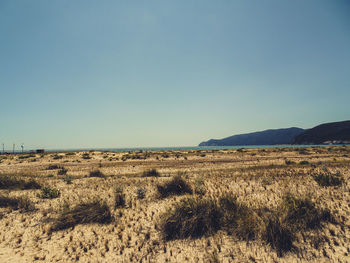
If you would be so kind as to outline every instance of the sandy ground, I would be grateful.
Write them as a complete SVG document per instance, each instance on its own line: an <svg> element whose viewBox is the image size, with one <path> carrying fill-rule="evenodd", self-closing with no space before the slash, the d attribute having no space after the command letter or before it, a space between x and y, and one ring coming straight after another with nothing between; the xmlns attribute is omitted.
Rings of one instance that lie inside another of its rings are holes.
<svg viewBox="0 0 350 263"><path fill-rule="evenodd" d="M27 197L35 204L36 210L32 212L25 212L5 207L0 209L0 262L198 262L228 262L350 262L350 147L335 146L302 148L225 150L213 151L121 152L89 152L36 154L25 159L19 155L0 156L0 173L15 175L25 179L34 178L42 185L57 188L62 193L58 199L42 199L38 195L42 190L0 190L1 194ZM217 196L225 192L231 192L237 196L239 201L255 208L264 207L274 209L285 193L290 192L298 196L309 196L318 206L329 209L337 220L338 224L326 223L317 235L322 237L322 242L313 242L314 232L298 234L295 250L279 257L269 245L259 240L248 242L238 240L222 231L211 236L194 239L164 241L158 227L160 215L184 196L176 196L160 199L157 195L156 185L181 172L194 188L198 179L204 182L205 196ZM49 229L52 219L56 218L65 205L73 206L82 202L95 199L105 200L110 207L114 218L112 223L103 225L97 224L78 225L73 228L50 233ZM318 185L312 176L325 172L338 173L345 179L341 186L323 187ZM114 190L116 186L122 186L126 197L126 208L114 208ZM142 177L142 172L152 168L158 169L161 177ZM63 166L68 170L66 175L58 175L58 170L47 170L49 165ZM98 169L105 174L105 178L89 177L89 172ZM145 189L146 197L138 200L136 192L139 188ZM65 180L67 176L72 177L72 184L67 184Z"/></svg>

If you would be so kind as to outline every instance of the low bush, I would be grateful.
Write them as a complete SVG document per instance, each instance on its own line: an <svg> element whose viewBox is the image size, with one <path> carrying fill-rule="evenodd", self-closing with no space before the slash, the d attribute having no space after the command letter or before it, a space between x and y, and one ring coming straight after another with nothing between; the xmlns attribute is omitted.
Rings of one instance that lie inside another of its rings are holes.
<svg viewBox="0 0 350 263"><path fill-rule="evenodd" d="M42 188L41 194L38 194L38 197L45 199L52 199L60 197L61 193L59 192L61 191L55 188L47 187L43 187L45 188Z"/></svg>
<svg viewBox="0 0 350 263"><path fill-rule="evenodd" d="M270 215L267 219L266 226L262 236L263 240L265 240L272 248L276 250L277 254L280 258L283 254L289 251L293 248L293 242L295 238L294 234L293 233L290 229L290 228L285 225L281 222L279 217L275 215Z"/></svg>
<svg viewBox="0 0 350 263"><path fill-rule="evenodd" d="M343 181L343 179L339 174L335 174L325 173L324 174L320 174L313 177L316 182L321 186L325 187L330 186L337 186L342 185Z"/></svg>
<svg viewBox="0 0 350 263"><path fill-rule="evenodd" d="M119 186L118 185L115 189L115 208L124 207L125 207L126 204L125 195L123 192L123 188Z"/></svg>
<svg viewBox="0 0 350 263"><path fill-rule="evenodd" d="M146 195L146 189L144 188L139 188L135 191L137 198L138 199L144 199Z"/></svg>
<svg viewBox="0 0 350 263"><path fill-rule="evenodd" d="M157 185L157 189L159 194L163 198L167 197L171 195L175 195L192 194L192 190L189 184L179 175L173 177L170 181L162 185Z"/></svg>
<svg viewBox="0 0 350 263"><path fill-rule="evenodd" d="M68 171L66 168L62 167L58 170L57 174L60 175L66 175Z"/></svg>
<svg viewBox="0 0 350 263"><path fill-rule="evenodd" d="M52 170L61 169L62 167L58 165L50 165L45 169L48 170Z"/></svg>
<svg viewBox="0 0 350 263"><path fill-rule="evenodd" d="M278 210L283 221L296 231L303 230L319 228L322 221L328 221L331 219L329 211L320 209L316 207L314 203L308 198L298 198L294 196L289 193L287 193L283 198Z"/></svg>
<svg viewBox="0 0 350 263"><path fill-rule="evenodd" d="M35 210L35 206L34 205L30 200L29 198L25 197L9 197L4 195L0 195L0 207L10 207L15 210L20 210L26 212L33 211Z"/></svg>
<svg viewBox="0 0 350 263"><path fill-rule="evenodd" d="M94 177L105 178L106 176L99 170L93 170L95 171L91 171L89 174L90 177Z"/></svg>
<svg viewBox="0 0 350 263"><path fill-rule="evenodd" d="M72 184L73 183L72 180L73 180L72 176L67 176L62 179L68 184Z"/></svg>
<svg viewBox="0 0 350 263"><path fill-rule="evenodd" d="M51 228L51 231L56 231L70 228L75 226L79 224L87 224L94 223L107 224L112 221L112 216L108 205L104 202L96 200L95 201L84 203L79 204L72 208L68 208L64 210L54 222Z"/></svg>
<svg viewBox="0 0 350 263"><path fill-rule="evenodd" d="M159 177L160 175L160 173L155 169L149 169L151 170L147 170L142 173L142 177Z"/></svg>
<svg viewBox="0 0 350 263"><path fill-rule="evenodd" d="M0 189L18 189L22 190L35 189L39 189L42 187L41 186L38 182L33 179L28 180L24 180L15 175L7 174L1 174L0 177Z"/></svg>
<svg viewBox="0 0 350 263"><path fill-rule="evenodd" d="M206 235L213 234L221 228L221 224L222 212L213 199L198 199L192 197L181 200L173 209L170 209L161 216L161 220L160 227L165 240L181 239L190 237L193 238L197 238Z"/></svg>

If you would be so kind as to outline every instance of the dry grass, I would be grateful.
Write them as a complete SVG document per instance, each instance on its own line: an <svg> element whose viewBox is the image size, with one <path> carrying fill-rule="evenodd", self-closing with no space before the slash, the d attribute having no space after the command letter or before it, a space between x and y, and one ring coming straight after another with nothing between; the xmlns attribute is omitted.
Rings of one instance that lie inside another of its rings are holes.
<svg viewBox="0 0 350 263"><path fill-rule="evenodd" d="M192 193L192 189L188 182L187 182L183 179L181 175L176 175L169 181L164 184L160 185L161 184L157 185L157 188L159 195L163 198L173 195L193 194Z"/></svg>
<svg viewBox="0 0 350 263"><path fill-rule="evenodd" d="M11 174L0 174L0 189L19 189L23 190L32 189L40 189L41 187L41 185L33 179L27 180L22 179L15 175Z"/></svg>
<svg viewBox="0 0 350 263"><path fill-rule="evenodd" d="M92 223L107 224L111 222L112 218L110 210L107 204L97 200L92 202L78 204L73 208L62 212L52 225L51 230L56 231L65 229L73 227L79 224L88 224Z"/></svg>

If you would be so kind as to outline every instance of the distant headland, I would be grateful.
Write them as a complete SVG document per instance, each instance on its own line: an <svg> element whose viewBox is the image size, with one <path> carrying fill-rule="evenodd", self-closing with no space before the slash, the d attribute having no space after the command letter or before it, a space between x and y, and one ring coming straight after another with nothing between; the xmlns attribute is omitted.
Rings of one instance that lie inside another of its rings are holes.
<svg viewBox="0 0 350 263"><path fill-rule="evenodd" d="M212 139L200 143L199 146L222 146L267 145L292 144L300 145L305 144L350 144L350 120L345 121L322 124L310 129L304 129L296 127L279 129L272 129L250 133L235 135L221 139Z"/></svg>

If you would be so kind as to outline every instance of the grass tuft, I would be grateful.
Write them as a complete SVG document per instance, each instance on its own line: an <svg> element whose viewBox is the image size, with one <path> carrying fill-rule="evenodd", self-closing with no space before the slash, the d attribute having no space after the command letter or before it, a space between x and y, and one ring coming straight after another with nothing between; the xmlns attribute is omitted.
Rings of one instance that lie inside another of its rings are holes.
<svg viewBox="0 0 350 263"><path fill-rule="evenodd" d="M5 174L1 174L0 177L0 189L18 189L22 190L35 189L39 189L42 187L41 186L38 182L33 179L28 180L24 180L20 178L19 178L15 175Z"/></svg>
<svg viewBox="0 0 350 263"><path fill-rule="evenodd" d="M93 170L95 171L91 171L89 175L90 177L94 177L105 178L106 176L99 170Z"/></svg>
<svg viewBox="0 0 350 263"><path fill-rule="evenodd" d="M34 211L35 209L35 207L28 197L9 197L4 195L0 195L0 207L10 207L15 210L18 210L26 212Z"/></svg>
<svg viewBox="0 0 350 263"><path fill-rule="evenodd" d="M313 177L316 182L321 186L325 187L330 186L338 186L342 185L343 181L343 179L340 175L336 174L324 173L326 174L320 174Z"/></svg>
<svg viewBox="0 0 350 263"><path fill-rule="evenodd" d="M175 195L192 194L192 190L189 184L179 175L173 177L170 181L162 185L157 185L157 188L158 192L162 198L169 197L167 196Z"/></svg>
<svg viewBox="0 0 350 263"><path fill-rule="evenodd" d="M221 220L222 214L214 199L199 199L191 197L182 200L172 209L170 209L161 216L161 228L165 240L182 239L190 237L192 238L196 238L215 233L221 228Z"/></svg>
<svg viewBox="0 0 350 263"><path fill-rule="evenodd" d="M160 177L160 173L155 169L149 169L151 170L147 170L142 173L142 177Z"/></svg>
<svg viewBox="0 0 350 263"><path fill-rule="evenodd" d="M47 187L43 187L45 188L42 188L41 194L38 194L38 197L45 199L52 199L60 197L61 193L59 192L61 191L55 188Z"/></svg>
<svg viewBox="0 0 350 263"><path fill-rule="evenodd" d="M112 218L110 210L108 205L104 202L96 200L91 202L78 204L73 208L68 208L60 214L60 215L54 222L51 228L51 231L57 231L70 228L75 226L79 224L87 224L94 223L107 224L111 222Z"/></svg>

